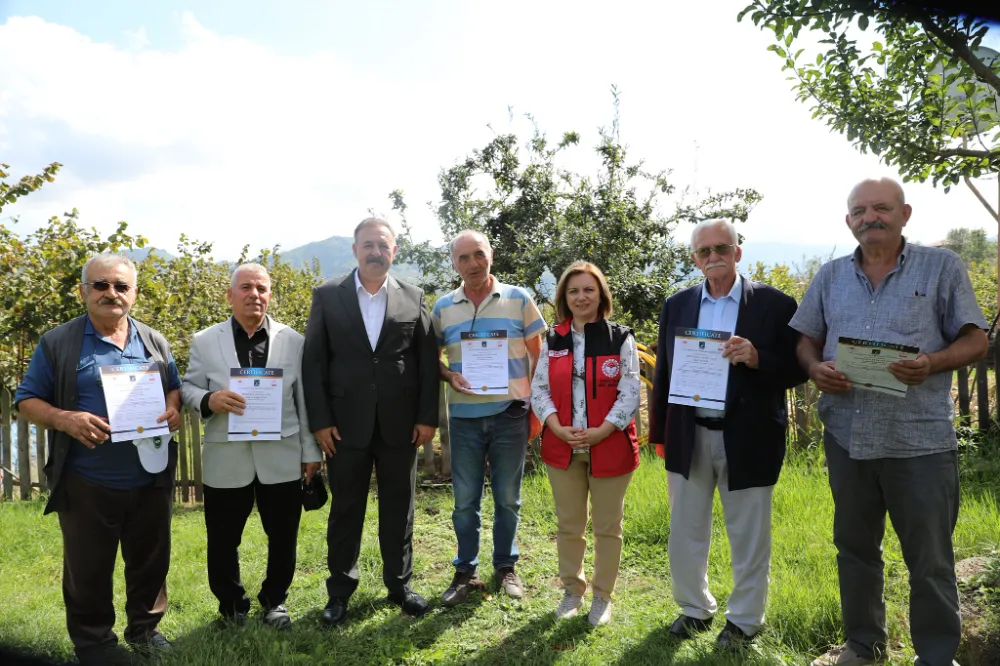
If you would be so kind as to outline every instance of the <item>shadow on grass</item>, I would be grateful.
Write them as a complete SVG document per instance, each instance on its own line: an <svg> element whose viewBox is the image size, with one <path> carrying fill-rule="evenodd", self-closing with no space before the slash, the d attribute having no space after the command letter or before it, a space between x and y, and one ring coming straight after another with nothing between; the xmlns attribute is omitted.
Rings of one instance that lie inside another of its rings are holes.
<svg viewBox="0 0 1000 666"><path fill-rule="evenodd" d="M589 635L602 630L592 628L588 623L584 614L568 620L557 621L552 613L547 613L532 620L496 643L479 649L475 655L460 663L467 666L485 666L495 664L515 664L550 665L570 654L579 646L586 644Z"/></svg>
<svg viewBox="0 0 1000 666"><path fill-rule="evenodd" d="M72 663L62 660L55 660L52 658L29 653L20 649L16 649L12 647L0 646L0 664L7 666L59 666L65 664Z"/></svg>

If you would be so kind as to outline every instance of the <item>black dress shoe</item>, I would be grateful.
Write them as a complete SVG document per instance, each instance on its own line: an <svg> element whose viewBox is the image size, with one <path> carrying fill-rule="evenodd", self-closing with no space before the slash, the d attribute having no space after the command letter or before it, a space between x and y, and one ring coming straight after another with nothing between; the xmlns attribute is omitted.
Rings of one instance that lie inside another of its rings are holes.
<svg viewBox="0 0 1000 666"><path fill-rule="evenodd" d="M732 650L738 650L748 645L753 639L756 634L752 635L748 635L738 627L727 620L726 624L716 639L716 645L720 648Z"/></svg>
<svg viewBox="0 0 1000 666"><path fill-rule="evenodd" d="M388 593L387 600L391 603L400 606L404 614L413 617L420 617L430 610L429 604L419 595L407 586L401 590Z"/></svg>
<svg viewBox="0 0 1000 666"><path fill-rule="evenodd" d="M262 621L263 624L282 631L290 630L292 625L289 612L282 603L276 606L263 608Z"/></svg>
<svg viewBox="0 0 1000 666"><path fill-rule="evenodd" d="M687 639L691 638L697 633L706 631L710 628L711 620L703 620L684 615L680 615L674 622L670 628L671 635L680 639Z"/></svg>
<svg viewBox="0 0 1000 666"><path fill-rule="evenodd" d="M346 621L347 613L347 600L340 598L331 598L321 614L321 621L323 625L330 627L341 624Z"/></svg>

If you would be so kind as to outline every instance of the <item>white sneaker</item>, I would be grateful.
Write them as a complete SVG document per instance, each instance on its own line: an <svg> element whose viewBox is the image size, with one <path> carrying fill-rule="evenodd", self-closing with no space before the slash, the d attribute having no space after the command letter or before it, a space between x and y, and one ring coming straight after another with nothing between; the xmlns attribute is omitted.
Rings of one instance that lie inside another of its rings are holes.
<svg viewBox="0 0 1000 666"><path fill-rule="evenodd" d="M588 620L591 625L596 627L606 624L610 621L611 613L611 601L598 597L593 597L592 604L589 613Z"/></svg>
<svg viewBox="0 0 1000 666"><path fill-rule="evenodd" d="M582 606L583 600L582 596L571 594L568 590L564 590L564 596L555 612L555 617L557 620L568 619L577 615L579 610Z"/></svg>
<svg viewBox="0 0 1000 666"><path fill-rule="evenodd" d="M868 666L876 663L875 660L862 657L856 654L854 650L846 644L842 646L833 648L823 655L811 662L811 666Z"/></svg>

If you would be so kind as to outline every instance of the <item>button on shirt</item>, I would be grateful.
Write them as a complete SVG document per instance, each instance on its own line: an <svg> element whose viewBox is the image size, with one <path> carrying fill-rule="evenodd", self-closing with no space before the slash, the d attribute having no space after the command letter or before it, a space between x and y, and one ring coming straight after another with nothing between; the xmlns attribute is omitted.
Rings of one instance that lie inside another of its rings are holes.
<svg viewBox="0 0 1000 666"><path fill-rule="evenodd" d="M88 317L85 323L84 334L77 371L78 410L107 418L108 414L99 368L103 366L148 362L152 360L140 338L133 322L129 317L129 333L124 349L119 349L112 340L97 333ZM113 442L109 439L91 449L73 439L64 470L75 473L94 483L108 488L125 489L150 485L154 476L142 468L135 445L131 441ZM27 373L17 391L16 401L34 397L51 403L55 394L55 371L40 345L35 348ZM176 364L171 356L166 369L169 390L179 389L181 384Z"/></svg>
<svg viewBox="0 0 1000 666"><path fill-rule="evenodd" d="M874 289L863 271L860 247L851 255L837 258L820 267L789 325L808 337L825 340L822 360L835 360L839 336L909 345L927 354L949 347L963 327L970 324L984 329L988 327L976 300L966 269L958 256L948 250L905 244L895 266ZM952 372L934 373L919 385L909 386L903 398L855 388L840 394L821 394L818 411L827 431L854 459L903 458L954 450L957 446L953 425L954 405L951 394Z"/></svg>
<svg viewBox="0 0 1000 666"><path fill-rule="evenodd" d="M373 295L368 292L361 283L357 270L355 270L354 277L359 305L367 336L373 352L377 344L382 327L384 322L387 304L387 293L388 275L384 280L379 290Z"/></svg>
<svg viewBox="0 0 1000 666"><path fill-rule="evenodd" d="M733 286L727 294L717 299L711 296L708 289L708 280L703 281L702 295L698 323L698 328L734 333L738 315L740 301L742 294L742 277L737 273ZM696 414L701 417L708 418L723 418L725 410L697 407Z"/></svg>

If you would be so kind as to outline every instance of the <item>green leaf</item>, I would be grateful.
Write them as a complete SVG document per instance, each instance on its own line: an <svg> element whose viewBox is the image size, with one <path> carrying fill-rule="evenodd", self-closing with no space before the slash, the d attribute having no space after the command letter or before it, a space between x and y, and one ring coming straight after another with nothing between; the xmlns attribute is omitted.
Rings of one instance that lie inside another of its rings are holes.
<svg viewBox="0 0 1000 666"><path fill-rule="evenodd" d="M859 28L863 31L867 30L869 23L869 18L865 15L861 15L858 20L858 24Z"/></svg>

